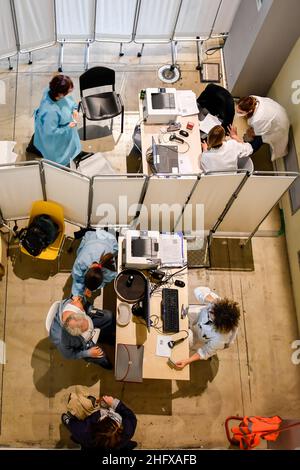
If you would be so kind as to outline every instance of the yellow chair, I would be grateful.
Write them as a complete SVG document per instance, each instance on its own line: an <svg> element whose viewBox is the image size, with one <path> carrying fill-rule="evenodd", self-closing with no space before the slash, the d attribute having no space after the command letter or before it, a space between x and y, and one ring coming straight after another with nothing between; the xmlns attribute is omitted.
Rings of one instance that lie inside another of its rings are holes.
<svg viewBox="0 0 300 470"><path fill-rule="evenodd" d="M58 203L50 201L35 201L32 206L28 226L32 222L35 217L42 214L46 214L50 216L53 221L57 223L59 228L59 232L58 236L55 241L39 254L39 255L33 258L39 259L51 261L55 260L59 255L63 245L64 237L65 226L64 219L64 214L63 209ZM21 252L29 256L33 256L24 249L21 245Z"/></svg>

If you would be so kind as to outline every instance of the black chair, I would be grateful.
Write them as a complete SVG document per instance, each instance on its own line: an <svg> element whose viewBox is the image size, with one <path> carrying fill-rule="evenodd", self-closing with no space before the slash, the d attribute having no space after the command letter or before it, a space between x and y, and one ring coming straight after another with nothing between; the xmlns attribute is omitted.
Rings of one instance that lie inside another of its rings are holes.
<svg viewBox="0 0 300 470"><path fill-rule="evenodd" d="M79 77L81 102L79 104L79 111L82 107L83 115L83 139L86 140L86 119L96 121L111 119L120 114L121 114L121 133L123 133L124 117L124 106L120 95L115 92L115 71L109 68L97 66L88 70ZM84 90L103 86L112 86L112 91L84 96L83 95Z"/></svg>

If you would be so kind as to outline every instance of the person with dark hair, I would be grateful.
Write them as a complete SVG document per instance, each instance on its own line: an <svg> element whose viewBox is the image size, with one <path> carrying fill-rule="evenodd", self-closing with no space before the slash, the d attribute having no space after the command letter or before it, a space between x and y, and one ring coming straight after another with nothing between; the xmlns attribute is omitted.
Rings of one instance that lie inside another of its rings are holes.
<svg viewBox="0 0 300 470"><path fill-rule="evenodd" d="M234 340L237 334L240 312L238 304L232 300L225 298L221 298L213 292L208 287L200 287L195 289L195 296L205 307L201 308L196 312L191 312L188 314L189 320L189 338L191 351L196 350L194 354L187 359L181 360L176 363L177 367L181 369L192 362L200 360L206 360L215 355L218 351L228 347Z"/></svg>
<svg viewBox="0 0 300 470"><path fill-rule="evenodd" d="M134 413L121 401L110 396L103 396L100 402L101 408L82 420L80 420L68 413L62 414L62 423L70 430L73 440L81 445L83 449L122 450L131 450L137 446L136 442L131 440L135 432L137 423L137 419Z"/></svg>
<svg viewBox="0 0 300 470"><path fill-rule="evenodd" d="M221 86L214 84L208 84L204 91L200 95L197 100L198 106L200 108L204 108L211 114L218 117L222 122L222 126L228 135L228 128L233 122L235 114L235 110L234 101L232 96L229 91Z"/></svg>
<svg viewBox="0 0 300 470"><path fill-rule="evenodd" d="M238 137L237 130L234 126L229 127L230 137L226 139L225 131L222 126L214 126L208 134L207 143L202 143L202 147L201 166L204 171L237 171L239 160L248 158L253 152L253 147L250 143L246 143Z"/></svg>
<svg viewBox="0 0 300 470"><path fill-rule="evenodd" d="M73 284L72 285L72 294L73 298L91 297L91 292L101 288L112 281L117 275L116 271L115 260L118 250L118 244L115 236L110 233L103 230L98 229L95 231L88 231L83 238L77 251L77 256L72 271Z"/></svg>
<svg viewBox="0 0 300 470"><path fill-rule="evenodd" d="M280 104L269 98L256 96L249 96L240 99L237 105L237 115L243 117L247 118L249 127L247 131L247 136L249 141L256 136L261 136L262 142L269 144L271 148L272 157L272 161L287 155L288 151L288 145L290 122L287 114L285 110Z"/></svg>
<svg viewBox="0 0 300 470"><path fill-rule="evenodd" d="M81 145L77 129L78 107L73 98L67 95L72 92L74 87L71 78L65 75L57 75L50 81L49 86L44 93L39 108L35 110L34 116L35 122L35 130L33 142L34 146L41 154L44 158L60 164L66 166L81 152Z"/></svg>

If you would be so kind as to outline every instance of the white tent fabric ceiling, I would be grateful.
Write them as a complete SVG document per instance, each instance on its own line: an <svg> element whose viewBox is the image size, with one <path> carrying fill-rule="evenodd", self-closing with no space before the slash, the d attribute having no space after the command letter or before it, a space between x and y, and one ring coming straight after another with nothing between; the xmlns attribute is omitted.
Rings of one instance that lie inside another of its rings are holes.
<svg viewBox="0 0 300 470"><path fill-rule="evenodd" d="M229 32L241 0L42 0L1 0L0 33L0 58L10 57L19 51L28 52L60 42L110 41L115 42L169 42L173 40L194 39L212 34L220 34Z"/></svg>

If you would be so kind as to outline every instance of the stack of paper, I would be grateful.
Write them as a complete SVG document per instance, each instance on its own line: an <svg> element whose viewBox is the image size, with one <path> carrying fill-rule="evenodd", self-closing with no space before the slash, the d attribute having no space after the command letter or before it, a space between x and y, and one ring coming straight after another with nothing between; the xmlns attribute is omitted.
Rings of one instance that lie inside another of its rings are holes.
<svg viewBox="0 0 300 470"><path fill-rule="evenodd" d="M220 125L222 124L220 120L217 117L210 114L206 114L208 115L203 119L205 120L200 121L200 130L206 134L208 134L212 128L218 125Z"/></svg>
<svg viewBox="0 0 300 470"><path fill-rule="evenodd" d="M196 96L194 92L190 90L177 90L176 93L178 105L179 113L182 116L186 116L198 114L199 112L196 99Z"/></svg>

